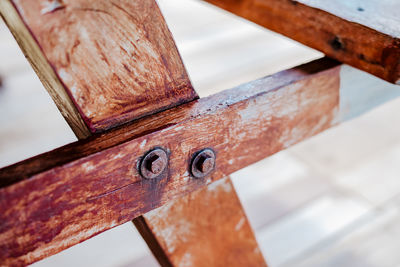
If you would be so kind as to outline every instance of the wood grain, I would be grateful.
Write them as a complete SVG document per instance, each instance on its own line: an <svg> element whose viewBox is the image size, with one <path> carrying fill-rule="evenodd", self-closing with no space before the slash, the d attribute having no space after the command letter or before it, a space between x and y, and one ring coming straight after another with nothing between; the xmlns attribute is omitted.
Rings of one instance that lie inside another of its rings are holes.
<svg viewBox="0 0 400 267"><path fill-rule="evenodd" d="M129 126L93 139L85 140L42 156L51 161L42 161L39 157L28 162L33 169L44 171L28 176L23 163L1 170L1 178L10 179L5 187L0 189L0 261L6 265L15 264L28 264L58 252L115 226L119 225L162 205L169 201L194 191L235 171L320 132L335 124L339 105L339 65L329 60L322 60L249 83L213 96L194 101L138 121ZM165 148L170 154L169 169L165 176L159 179L147 180L140 177L136 167L144 153L157 146ZM216 169L212 176L201 179L193 179L187 170L192 154L205 147L211 147L217 154ZM64 150L79 152L82 148L84 154L90 151L89 156L64 155ZM9 170L15 174L14 179L7 174ZM22 170L21 177L16 173L17 169ZM101 149L94 148L100 143Z"/></svg>
<svg viewBox="0 0 400 267"><path fill-rule="evenodd" d="M134 220L135 224L156 256L160 254L160 250L166 254L167 263L164 256L160 262L161 266L253 266L266 266L253 232L230 179L228 177L218 181L211 185L177 200L171 201L165 205L144 215L140 219ZM156 238L156 244L150 243L146 237L150 234Z"/></svg>
<svg viewBox="0 0 400 267"><path fill-rule="evenodd" d="M90 132L74 104L54 70L48 62L41 49L32 36L29 30L25 27L23 22L10 1L0 1L0 14L10 29L22 50L45 87L65 119L78 138L82 139L90 136Z"/></svg>
<svg viewBox="0 0 400 267"><path fill-rule="evenodd" d="M47 86L60 110L79 139L87 138L93 132L106 129L151 113L198 98L191 85L169 31L155 2L146 0L127 5L127 1L111 2L56 1L50 2L42 1L38 3L18 2L19 14L8 0L0 5L11 29L27 55L31 56L32 65ZM20 15L32 28L33 38L21 20ZM40 21L39 17L51 17L45 19L51 21ZM84 124L78 111L80 111L86 123ZM46 61L45 56L50 57L50 64ZM41 48L36 44L34 37L38 40ZM40 4L46 4L40 11ZM52 83L47 83L50 76ZM54 66L58 75L53 71ZM74 118L73 122L68 118Z"/></svg>
<svg viewBox="0 0 400 267"><path fill-rule="evenodd" d="M58 0L43 0L31 1L3 0L0 6L1 13L17 40L67 120L75 114L79 114L87 126L69 120L70 126L89 129L91 133L102 131L158 111L198 98L192 87L175 44L157 5L154 0L129 1L125 0L110 1ZM69 103L70 109L63 107L60 103ZM80 113L75 112L73 105ZM89 136L88 131L83 136Z"/></svg>
<svg viewBox="0 0 400 267"><path fill-rule="evenodd" d="M272 30L287 36L306 45L321 51L331 57L377 76L390 82L400 84L400 32L399 28L400 20L398 13L400 2L393 0L378 1L374 0L358 1L339 0L335 1L311 0L206 0L206 1Z"/></svg>

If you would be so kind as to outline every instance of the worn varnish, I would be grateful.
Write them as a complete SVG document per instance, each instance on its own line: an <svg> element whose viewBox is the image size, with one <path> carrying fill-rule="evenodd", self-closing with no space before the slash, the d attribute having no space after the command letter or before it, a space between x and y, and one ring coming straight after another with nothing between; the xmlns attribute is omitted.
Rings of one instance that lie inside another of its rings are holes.
<svg viewBox="0 0 400 267"><path fill-rule="evenodd" d="M340 66L330 60L322 60L252 82L207 98L198 100L143 119L129 126L93 139L84 140L44 155L26 162L31 168L42 172L34 174L23 167L24 163L9 167L0 172L6 181L0 191L0 261L4 264L28 264L58 252L108 229L128 221L174 199L191 192L246 166L320 132L335 124L339 102L339 76ZM140 157L156 146L164 147L170 154L169 169L165 176L158 179L146 180L141 178L136 167ZM211 147L217 153L216 169L212 176L194 180L189 174L188 168L192 153L205 147ZM82 152L83 156L74 154L66 155L64 151ZM7 173L13 173L13 178Z"/></svg>
<svg viewBox="0 0 400 267"><path fill-rule="evenodd" d="M30 17L37 15L25 1L25 5L33 14L18 13L9 1L0 3L0 9L21 46L30 58L32 64L53 97L60 110L79 139L86 138L96 131L117 126L122 123L163 109L190 101L197 97L191 85L173 41L155 2L151 1L144 1L128 5L123 1L110 3L106 2L84 3L77 1L64 2L60 1L43 2L41 13L46 17L50 16L53 24L47 31L39 25L44 23L39 21L35 33L53 38L53 44L49 44L45 39L41 39L44 54L21 19L29 19L34 28L37 18ZM113 40L109 40L111 28L117 30ZM49 56L52 62L48 63L45 56ZM63 23L70 22L65 29ZM106 125L92 125L100 122ZM58 67L55 71L50 65ZM88 118L83 122L81 117ZM89 67L94 67L93 72ZM81 27L85 24L89 27Z"/></svg>
<svg viewBox="0 0 400 267"><path fill-rule="evenodd" d="M238 87L167 110L135 121L123 127L119 127L105 133L95 135L88 138L31 158L4 168L0 168L0 187L5 187L39 173L104 150L125 143L131 139L138 138L147 134L164 129L201 116L222 108L229 108L230 104L245 100L249 97L258 93L286 86L299 81L309 79L315 75L334 68L340 67L338 62L325 58L285 71L267 77Z"/></svg>
<svg viewBox="0 0 400 267"><path fill-rule="evenodd" d="M320 0L205 0L238 15L270 29L285 35L306 45L321 51L327 55L340 61L351 65L393 83L400 83L400 18L397 13L400 8L400 2L396 0L386 0L382 1L372 0L359 1L349 0L326 1Z"/></svg>
<svg viewBox="0 0 400 267"><path fill-rule="evenodd" d="M149 245L156 257L160 259L160 254L165 253L160 262L162 266L266 266L265 262L251 228L232 183L228 177L177 200L171 201L165 205L146 214L140 220L135 220L135 224ZM146 237L150 234L157 238L152 242Z"/></svg>
<svg viewBox="0 0 400 267"><path fill-rule="evenodd" d="M75 132L82 132L79 137L85 137L94 132L99 132L143 116L195 99L197 95L192 87L170 32L154 0L129 1L125 0L110 1L102 0L93 1L79 0L1 0L0 11L15 37L34 67L46 87ZM81 115L77 118L75 114Z"/></svg>

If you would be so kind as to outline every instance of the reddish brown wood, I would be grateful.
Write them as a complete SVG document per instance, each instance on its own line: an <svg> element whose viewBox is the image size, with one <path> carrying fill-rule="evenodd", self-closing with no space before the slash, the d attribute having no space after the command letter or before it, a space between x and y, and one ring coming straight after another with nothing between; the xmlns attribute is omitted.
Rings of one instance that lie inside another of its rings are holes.
<svg viewBox="0 0 400 267"><path fill-rule="evenodd" d="M4 169L0 173L8 185L0 189L0 261L6 264L27 264L58 252L103 231L128 221L155 208L204 186L235 171L320 132L335 124L339 101L339 66L334 61L322 60L249 83L213 96L192 102L138 121L129 126L95 138L79 142L44 155L44 161L39 157L26 163L34 170L43 170L35 174L23 167L24 163ZM170 164L165 178L149 180L142 179L136 169L137 163L145 152L159 145L170 151ZM212 176L194 180L189 174L188 167L192 153L205 147L211 147L217 154L216 169ZM86 156L64 155L65 151L81 153Z"/></svg>
<svg viewBox="0 0 400 267"><path fill-rule="evenodd" d="M266 265L254 235L232 183L229 178L224 178L202 189L177 200L171 201L167 204L142 216L134 222L146 241L149 234L156 238L156 244L147 242L157 259L162 252L166 255L159 262L163 266L266 266Z"/></svg>
<svg viewBox="0 0 400 267"><path fill-rule="evenodd" d="M140 117L195 99L197 95L192 87L170 32L154 0L140 0L136 1L120 0L113 1L101 0L44 0L30 1L4 0L0 7L0 11L32 63L37 66L38 57L30 53L29 46L38 45L41 51L82 117L86 125L92 133L105 130ZM34 67L46 85L49 78L48 70L38 67ZM26 25L36 44L25 42L30 36L22 36L21 32ZM5 2L9 2L15 7L15 11ZM63 115L68 119L73 111ZM21 18L23 23L14 22ZM55 90L50 84L50 91ZM59 108L65 112L65 108Z"/></svg>
<svg viewBox="0 0 400 267"><path fill-rule="evenodd" d="M400 83L400 17L398 13L400 2L396 0L388 0L384 1L370 0L361 1L347 0L326 1L322 0L205 0L231 12L284 35L323 52L327 55L340 61L349 64L393 83Z"/></svg>

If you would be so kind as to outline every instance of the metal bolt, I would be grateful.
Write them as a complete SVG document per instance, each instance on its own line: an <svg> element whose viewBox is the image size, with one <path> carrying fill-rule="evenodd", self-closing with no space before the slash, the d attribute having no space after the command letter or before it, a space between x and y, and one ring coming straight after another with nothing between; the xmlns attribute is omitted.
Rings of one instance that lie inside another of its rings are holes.
<svg viewBox="0 0 400 267"><path fill-rule="evenodd" d="M156 148L148 152L143 158L140 163L139 169L142 176L147 179L153 179L158 177L163 173L166 168L168 164L168 157L167 152L160 148Z"/></svg>
<svg viewBox="0 0 400 267"><path fill-rule="evenodd" d="M214 170L215 166L216 157L214 151L208 148L195 153L194 156L191 162L190 170L193 176L197 178L201 178L206 176L212 172Z"/></svg>

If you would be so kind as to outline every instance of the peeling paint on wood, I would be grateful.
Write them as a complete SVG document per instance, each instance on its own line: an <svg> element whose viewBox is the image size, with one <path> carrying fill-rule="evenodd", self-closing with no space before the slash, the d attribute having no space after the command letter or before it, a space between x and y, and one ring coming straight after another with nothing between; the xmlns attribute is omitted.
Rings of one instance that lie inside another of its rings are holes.
<svg viewBox="0 0 400 267"><path fill-rule="evenodd" d="M340 64L324 59L240 86L142 119L127 126L99 136L87 139L2 170L0 176L3 186L0 190L0 261L7 265L14 264L28 264L58 252L113 227L126 222L166 203L198 189L233 172L318 133L334 125L338 112L339 100ZM147 180L141 178L136 167L142 156L153 147L162 147L171 151L168 173L159 179ZM211 147L217 154L216 170L211 177L196 179L189 176L188 168L192 154L205 147Z"/></svg>
<svg viewBox="0 0 400 267"><path fill-rule="evenodd" d="M191 194L179 199L171 201L165 205L142 216L141 222L133 221L147 242L150 242L145 238L151 233L157 240L157 244L149 244L150 248L159 247L165 255L169 264L160 261L162 266L175 266L179 267L192 266L266 266L266 265L252 230L230 179L227 177ZM152 250L156 257L160 252Z"/></svg>
<svg viewBox="0 0 400 267"><path fill-rule="evenodd" d="M75 107L87 126L91 133L99 132L130 121L195 99L197 95L194 91L170 32L155 1L151 0L130 1L126 0L108 1L62 0L1 0L0 11L21 46L35 68L42 81L55 99L66 92L61 101L70 101ZM56 74L57 84L48 84L50 72ZM65 116L67 120L76 112L71 108ZM31 53L31 46L39 46L36 54ZM43 58L43 64L37 65L38 58ZM27 34L21 35L21 30ZM60 108L65 114L65 108ZM26 38L32 41L25 42Z"/></svg>
<svg viewBox="0 0 400 267"><path fill-rule="evenodd" d="M340 0L333 1L315 0L204 0L286 36L325 53L326 55L365 71L393 83L400 83L400 33L399 29L400 19L398 13L400 2L396 0L377 1L373 0L358 1Z"/></svg>

